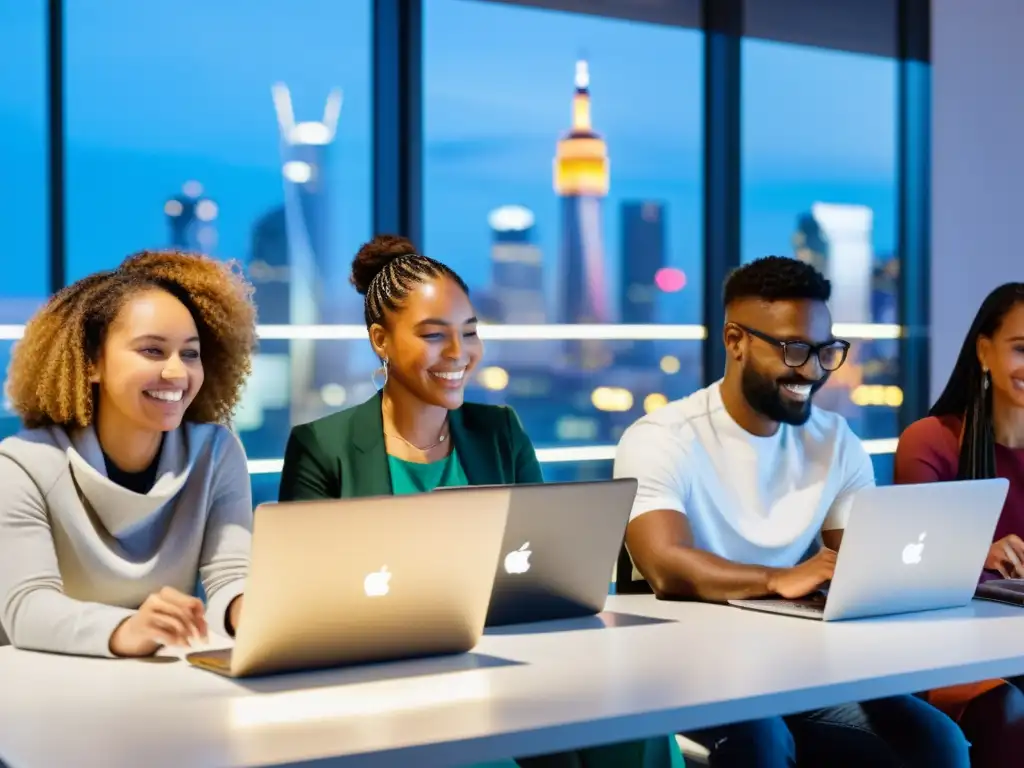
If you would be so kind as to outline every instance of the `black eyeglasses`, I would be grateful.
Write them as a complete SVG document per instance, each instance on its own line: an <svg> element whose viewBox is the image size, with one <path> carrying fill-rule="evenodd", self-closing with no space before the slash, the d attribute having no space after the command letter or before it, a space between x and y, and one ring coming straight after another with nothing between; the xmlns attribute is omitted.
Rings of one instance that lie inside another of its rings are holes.
<svg viewBox="0 0 1024 768"><path fill-rule="evenodd" d="M799 368L806 364L812 354L816 356L822 369L829 372L835 371L842 366L846 359L850 348L850 342L838 339L815 345L801 341L784 341L746 326L734 323L739 328L752 336L782 349L784 362L788 367Z"/></svg>

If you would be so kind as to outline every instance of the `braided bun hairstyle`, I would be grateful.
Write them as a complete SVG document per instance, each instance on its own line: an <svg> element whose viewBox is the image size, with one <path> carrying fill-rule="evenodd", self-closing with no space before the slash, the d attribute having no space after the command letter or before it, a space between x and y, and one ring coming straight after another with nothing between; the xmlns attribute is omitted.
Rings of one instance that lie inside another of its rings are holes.
<svg viewBox="0 0 1024 768"><path fill-rule="evenodd" d="M360 248L352 262L350 281L359 293L364 296L364 318L368 329L375 324L385 325L386 313L398 311L405 300L416 286L430 280L445 276L453 280L468 296L470 291L464 280L447 265L419 253L412 242L403 236L383 234L376 236Z"/></svg>

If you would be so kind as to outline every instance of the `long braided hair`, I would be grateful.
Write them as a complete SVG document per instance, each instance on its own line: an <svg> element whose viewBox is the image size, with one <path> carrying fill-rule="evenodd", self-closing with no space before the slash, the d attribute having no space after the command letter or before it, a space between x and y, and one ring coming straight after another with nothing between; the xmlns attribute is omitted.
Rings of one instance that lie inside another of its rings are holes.
<svg viewBox="0 0 1024 768"><path fill-rule="evenodd" d="M983 302L968 332L949 380L944 390L929 412L930 416L954 416L963 419L963 423L957 479L983 479L996 477L994 429L992 419L991 374L983 370L977 354L978 339L982 337L990 338L998 331L1006 315L1019 303L1024 302L1024 283L1007 283L993 290Z"/></svg>

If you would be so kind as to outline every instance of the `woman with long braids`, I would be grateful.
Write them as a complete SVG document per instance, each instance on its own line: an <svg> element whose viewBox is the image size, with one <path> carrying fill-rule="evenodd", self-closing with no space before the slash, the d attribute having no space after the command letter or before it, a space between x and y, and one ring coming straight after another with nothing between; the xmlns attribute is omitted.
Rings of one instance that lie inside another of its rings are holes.
<svg viewBox="0 0 1024 768"><path fill-rule="evenodd" d="M477 320L466 283L449 266L419 253L406 238L381 234L361 248L353 261L351 282L364 298L364 314L370 342L381 363L380 391L364 403L293 429L286 448L279 495L281 501L411 494L441 487L544 482L532 443L515 413L508 407L464 402L464 387L482 356L484 346L477 334ZM665 737L516 760L520 768L663 768L683 762L673 739Z"/></svg>
<svg viewBox="0 0 1024 768"><path fill-rule="evenodd" d="M1010 488L980 580L1024 577L1024 283L1007 283L994 290L983 302L966 337L950 379L927 417L912 424L900 438L895 463L896 483L918 483L1002 477L1009 480ZM1024 677L1007 680L993 680L932 691L926 695L930 702L957 719L971 744L972 765L978 767L1018 765L1024 760Z"/></svg>

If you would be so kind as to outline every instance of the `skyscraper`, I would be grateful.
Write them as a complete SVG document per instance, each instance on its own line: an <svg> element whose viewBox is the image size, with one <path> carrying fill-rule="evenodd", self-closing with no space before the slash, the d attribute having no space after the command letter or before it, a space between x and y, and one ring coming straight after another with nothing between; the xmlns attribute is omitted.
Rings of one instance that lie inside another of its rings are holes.
<svg viewBox="0 0 1024 768"><path fill-rule="evenodd" d="M209 255L214 253L217 243L216 221L219 211L216 202L203 194L203 187L198 181L189 181L184 184L180 193L167 200L164 209L169 229L169 245L173 248L193 252L201 252Z"/></svg>
<svg viewBox="0 0 1024 768"><path fill-rule="evenodd" d="M605 141L592 129L588 63L582 59L576 63L575 90L572 105L572 124L569 132L558 141L554 163L554 189L562 200L561 242L558 265L559 281L557 295L558 321L568 323L605 323L613 320L607 296L603 212L603 200L609 191L609 163Z"/></svg>
<svg viewBox="0 0 1024 768"><path fill-rule="evenodd" d="M329 148L334 140L343 97L339 90L332 91L326 101L322 120L295 123L289 89L284 83L273 85L272 93L280 130L290 279L290 318L294 324L340 324L346 320L348 261L333 254L330 224ZM293 393L315 414L321 389L325 386L343 384L346 378L346 350L336 342L297 340L291 346L292 381L297 387Z"/></svg>
<svg viewBox="0 0 1024 768"><path fill-rule="evenodd" d="M631 324L647 324L656 322L658 298L661 292L655 281L657 272L666 264L666 240L665 207L663 203L648 201L641 202L629 201L621 204L621 276L620 307L622 323Z"/></svg>
<svg viewBox="0 0 1024 768"><path fill-rule="evenodd" d="M545 298L543 288L543 268L541 251L534 241L535 221L533 212L521 206L508 205L495 209L488 217L492 238L493 287L502 304L502 322L518 324L543 324L546 320Z"/></svg>
<svg viewBox="0 0 1024 768"><path fill-rule="evenodd" d="M286 216L284 206L272 209L260 217L253 226L251 240L251 256L248 268L249 277L255 288L255 298L261 323L269 325L287 325L292 323L292 303ZM288 354L287 340L266 340L260 343L261 353L269 352Z"/></svg>
<svg viewBox="0 0 1024 768"><path fill-rule="evenodd" d="M871 291L874 269L873 242L873 212L868 206L816 202L812 206L811 215L820 232L821 243L825 246L824 272L832 283L832 297L830 303L833 318L840 323L871 323Z"/></svg>
<svg viewBox="0 0 1024 768"><path fill-rule="evenodd" d="M542 254L535 242L535 218L533 212L521 206L509 205L494 209L488 217L492 238L492 294L500 304L499 316L501 322L511 324L536 325L545 324L547 317L544 289ZM494 360L505 365L534 365L545 359L551 348L543 342L520 342L501 344Z"/></svg>
<svg viewBox="0 0 1024 768"><path fill-rule="evenodd" d="M297 409L293 419L292 409L296 405L290 395L293 388L292 378L295 373L291 364L290 347L294 342L277 339L267 339L260 342L259 352L253 359L253 373L249 378L234 420L239 431L245 432L247 450L251 458L272 458L280 455L281 436L287 433L290 425L305 415ZM255 298L261 323L269 325L288 325L291 317L290 277L285 209L277 206L259 218L253 226L251 240L251 254L247 271L255 290Z"/></svg>

